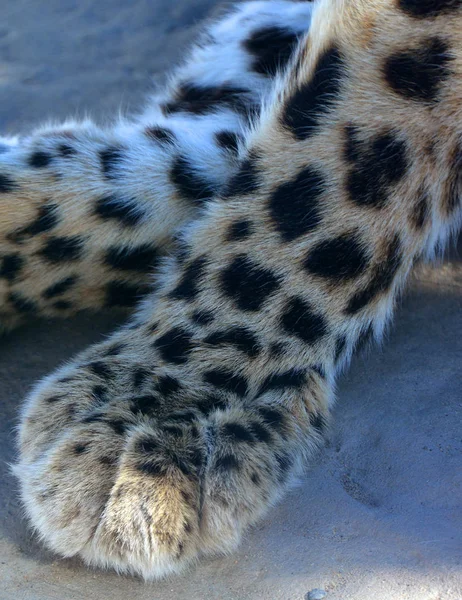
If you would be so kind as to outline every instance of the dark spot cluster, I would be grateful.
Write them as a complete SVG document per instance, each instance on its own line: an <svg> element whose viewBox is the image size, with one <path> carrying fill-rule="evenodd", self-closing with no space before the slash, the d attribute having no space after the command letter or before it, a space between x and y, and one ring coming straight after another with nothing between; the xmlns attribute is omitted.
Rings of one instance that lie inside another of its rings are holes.
<svg viewBox="0 0 462 600"><path fill-rule="evenodd" d="M98 459L101 465L108 466L114 467L117 464L118 460L117 456L111 455L103 455L98 458Z"/></svg>
<svg viewBox="0 0 462 600"><path fill-rule="evenodd" d="M301 389L306 383L306 374L304 370L294 369L279 373L273 373L264 380L258 391L257 396L259 396L274 390L297 389Z"/></svg>
<svg viewBox="0 0 462 600"><path fill-rule="evenodd" d="M79 236L72 236L70 237L51 237L40 250L38 253L40 255L49 262L55 264L61 263L74 262L82 258L84 247L84 239Z"/></svg>
<svg viewBox="0 0 462 600"><path fill-rule="evenodd" d="M76 149L71 146L68 144L63 143L58 145L57 150L59 155L63 158L69 158L73 156L77 153Z"/></svg>
<svg viewBox="0 0 462 600"><path fill-rule="evenodd" d="M34 169L44 169L52 165L55 157L70 158L77 153L76 149L66 143L61 143L56 146L55 156L51 152L43 150L34 150L29 156L27 160L28 166Z"/></svg>
<svg viewBox="0 0 462 600"><path fill-rule="evenodd" d="M133 372L132 376L133 388L137 389L141 388L144 384L150 377L150 371L143 367L137 367Z"/></svg>
<svg viewBox="0 0 462 600"><path fill-rule="evenodd" d="M304 265L305 269L310 273L334 282L339 282L351 279L357 277L366 271L369 261L365 251L359 240L359 236L356 234L346 234L330 240L323 241L316 245L309 253L305 260Z"/></svg>
<svg viewBox="0 0 462 600"><path fill-rule="evenodd" d="M159 256L157 248L149 244L144 244L134 247L113 247L106 251L104 262L112 268L126 271L149 272L158 264Z"/></svg>
<svg viewBox="0 0 462 600"><path fill-rule="evenodd" d="M74 452L76 455L80 455L88 451L90 445L85 443L77 443L74 447Z"/></svg>
<svg viewBox="0 0 462 600"><path fill-rule="evenodd" d="M217 142L218 146L237 155L239 148L239 144L242 139L241 136L233 132L224 130L215 134L216 144Z"/></svg>
<svg viewBox="0 0 462 600"><path fill-rule="evenodd" d="M104 403L107 401L108 397L108 388L104 385L95 385L92 389L92 395L95 400L99 403Z"/></svg>
<svg viewBox="0 0 462 600"><path fill-rule="evenodd" d="M52 304L53 308L54 308L60 311L63 311L71 309L73 307L73 303L67 300L58 300Z"/></svg>
<svg viewBox="0 0 462 600"><path fill-rule="evenodd" d="M213 346L232 346L241 351L251 358L255 357L259 354L260 346L255 334L245 327L241 326L237 326L229 329L217 331L210 334L203 341L204 343Z"/></svg>
<svg viewBox="0 0 462 600"><path fill-rule="evenodd" d="M246 99L247 89L236 87L229 85L224 85L216 87L210 86L199 86L192 83L183 83L178 89L174 100L162 106L163 113L167 115L179 112L185 112L196 115L203 115L224 108L228 108L240 113L248 114L251 109L250 102Z"/></svg>
<svg viewBox="0 0 462 600"><path fill-rule="evenodd" d="M408 166L408 161L405 142L398 137L396 132L388 131L373 138L370 143L360 142L355 128L348 126L345 131L347 139L346 148L346 153L352 164L352 167L348 175L346 187L351 201L360 206L367 206L375 208L382 208L387 203L391 187L402 179L406 173Z"/></svg>
<svg viewBox="0 0 462 600"><path fill-rule="evenodd" d="M36 150L30 155L28 159L28 165L33 168L39 169L48 167L51 163L54 157L48 152Z"/></svg>
<svg viewBox="0 0 462 600"><path fill-rule="evenodd" d="M426 190L422 189L419 194L412 213L412 221L414 225L417 230L421 230L427 225L430 214L430 206L428 194Z"/></svg>
<svg viewBox="0 0 462 600"><path fill-rule="evenodd" d="M143 461L137 464L137 468L142 474L147 475L151 477L155 477L165 475L165 474L169 466L160 462L154 461L156 462L148 461Z"/></svg>
<svg viewBox="0 0 462 600"><path fill-rule="evenodd" d="M336 363L340 360L344 353L346 347L347 341L346 336L342 335L337 338L335 345L334 355L334 359Z"/></svg>
<svg viewBox="0 0 462 600"><path fill-rule="evenodd" d="M252 434L257 441L265 443L269 443L272 441L272 437L271 433L267 427L257 421L252 421L249 427Z"/></svg>
<svg viewBox="0 0 462 600"><path fill-rule="evenodd" d="M202 205L213 197L217 190L217 186L206 179L204 174L199 171L191 162L189 159L183 156L178 156L174 162L170 172L170 178L172 182L176 187L181 197L186 200L196 205Z"/></svg>
<svg viewBox="0 0 462 600"><path fill-rule="evenodd" d="M228 444L237 444L235 445L261 443L268 444L274 441L273 434L284 436L287 426L287 420L283 409L273 406L262 406L256 411L255 418L247 422L230 421L223 424L220 429L220 433L225 437ZM240 471L242 464L242 459L240 459L228 449L225 453L219 456L214 465L215 469L224 472ZM279 474L282 471L287 474L293 463L288 454L278 449L274 454L274 465L277 469ZM259 485L261 481L260 477L255 473L250 477L255 485Z"/></svg>
<svg viewBox="0 0 462 600"><path fill-rule="evenodd" d="M270 77L275 76L277 72L285 67L292 56L299 39L296 34L281 27L274 26L260 29L252 33L251 37L243 43L244 47L254 58L251 69L257 73Z"/></svg>
<svg viewBox="0 0 462 600"><path fill-rule="evenodd" d="M105 424L107 426L112 430L112 432L119 436L123 436L126 432L129 426L128 422L121 419L113 419L109 417L102 412L95 412L87 416L82 419L82 423L88 424L99 423Z"/></svg>
<svg viewBox="0 0 462 600"><path fill-rule="evenodd" d="M0 278L3 278L11 282L15 280L19 275L25 263L24 259L17 253L13 253L4 256L0 258Z"/></svg>
<svg viewBox="0 0 462 600"><path fill-rule="evenodd" d="M272 342L269 347L269 353L271 357L275 358L279 358L285 355L287 351L287 345L283 341L279 341L277 342Z"/></svg>
<svg viewBox="0 0 462 600"><path fill-rule="evenodd" d="M158 397L154 394L146 394L142 395L134 396L130 401L130 407L132 412L136 414L139 413L143 415L151 416L159 409L160 405L160 401Z"/></svg>
<svg viewBox="0 0 462 600"><path fill-rule="evenodd" d="M196 298L199 292L199 283L204 273L207 262L205 258L201 257L201 258L196 259L185 267L181 278L178 284L168 296L174 299L190 301Z"/></svg>
<svg viewBox="0 0 462 600"><path fill-rule="evenodd" d="M151 436L146 436L137 441L136 447L136 451L142 453L149 454L154 453L159 450L160 446L159 441L155 437Z"/></svg>
<svg viewBox="0 0 462 600"><path fill-rule="evenodd" d="M112 370L106 362L102 361L95 361L88 364L87 367L91 373L104 380L109 381L113 378L113 374Z"/></svg>
<svg viewBox="0 0 462 600"><path fill-rule="evenodd" d="M254 471L251 475L251 480L254 485L259 486L260 486L261 482L261 479L258 473Z"/></svg>
<svg viewBox="0 0 462 600"><path fill-rule="evenodd" d="M36 219L28 225L16 231L9 236L11 240L17 243L21 243L26 237L33 237L49 231L56 227L58 223L58 209L57 205L50 203L46 203L40 207Z"/></svg>
<svg viewBox="0 0 462 600"><path fill-rule="evenodd" d="M175 378L168 375L160 376L157 382L157 391L164 397L168 397L181 391L182 387L179 381Z"/></svg>
<svg viewBox="0 0 462 600"><path fill-rule="evenodd" d="M14 191L19 187L17 183L8 175L4 174L0 174L0 193L10 193Z"/></svg>
<svg viewBox="0 0 462 600"><path fill-rule="evenodd" d="M238 471L241 465L237 457L231 454L224 454L219 456L215 462L215 469L222 472Z"/></svg>
<svg viewBox="0 0 462 600"><path fill-rule="evenodd" d="M189 243L183 238L179 235L175 235L173 239L174 247L174 255L176 260L179 264L183 264L185 262L190 258L191 252L191 247Z"/></svg>
<svg viewBox="0 0 462 600"><path fill-rule="evenodd" d="M213 369L205 372L203 376L205 382L223 391L230 392L242 397L246 396L248 392L248 384L245 378L230 371L223 369Z"/></svg>
<svg viewBox="0 0 462 600"><path fill-rule="evenodd" d="M226 198L230 198L250 194L257 191L260 187L260 183L257 159L255 155L251 155L243 161L238 171L231 179L225 190L223 196Z"/></svg>
<svg viewBox="0 0 462 600"><path fill-rule="evenodd" d="M360 132L359 128L351 123L348 123L344 128L345 137L344 150L344 157L347 162L351 164L356 164L361 159L364 152L364 141L360 137Z"/></svg>
<svg viewBox="0 0 462 600"><path fill-rule="evenodd" d="M229 227L227 231L226 240L230 242L239 241L244 240L251 236L253 232L253 225L251 221L243 219L233 222Z"/></svg>
<svg viewBox="0 0 462 600"><path fill-rule="evenodd" d="M107 179L111 180L117 178L118 174L118 169L122 163L123 159L123 152L121 148L116 146L112 146L104 149L99 152L99 157L101 162L101 166L103 174Z"/></svg>
<svg viewBox="0 0 462 600"><path fill-rule="evenodd" d="M149 127L145 129L145 133L147 137L157 142L171 144L175 142L176 138L174 134L170 129L162 127Z"/></svg>
<svg viewBox="0 0 462 600"><path fill-rule="evenodd" d="M399 7L412 17L420 19L434 17L459 11L462 6L462 0L398 0Z"/></svg>
<svg viewBox="0 0 462 600"><path fill-rule="evenodd" d="M164 440L160 441L153 436L149 436L141 439L137 442L136 449L141 455L141 460L137 466L138 470L145 474L156 477L165 475L172 467L177 469L186 476L195 479L204 462L205 458L203 450L199 444L190 444L185 448L179 447ZM181 436L183 432L181 428L169 425L165 425L163 430L174 438Z"/></svg>
<svg viewBox="0 0 462 600"><path fill-rule="evenodd" d="M399 237L395 236L388 246L385 256L373 269L369 284L363 289L356 293L350 300L346 310L347 314L354 315L366 307L380 295L388 291L392 285L395 277L402 263L401 243Z"/></svg>
<svg viewBox="0 0 462 600"><path fill-rule="evenodd" d="M325 317L320 313L315 311L311 305L300 297L294 297L288 301L281 317L281 322L284 332L299 339L308 344L315 343L325 336L328 331L328 325Z"/></svg>
<svg viewBox="0 0 462 600"><path fill-rule="evenodd" d="M169 435L173 436L174 437L182 437L184 432L184 430L181 426L171 425L164 425L163 427L163 431Z"/></svg>
<svg viewBox="0 0 462 600"><path fill-rule="evenodd" d="M127 308L132 307L145 295L153 288L147 285L137 285L122 281L113 281L106 285L105 296L105 305L108 307L120 307Z"/></svg>
<svg viewBox="0 0 462 600"><path fill-rule="evenodd" d="M218 410L224 411L228 406L227 402L222 398L217 395L207 394L197 405L197 409L201 411L204 416L208 416L212 413Z"/></svg>
<svg viewBox="0 0 462 600"><path fill-rule="evenodd" d="M304 140L314 135L322 122L322 118L333 108L341 93L342 81L345 76L345 70L344 59L339 49L335 47L331 47L320 56L311 80L302 85L289 100L283 114L283 123L294 135L298 140Z"/></svg>
<svg viewBox="0 0 462 600"><path fill-rule="evenodd" d="M157 333L159 328L159 321L155 321L149 325L148 330L151 333ZM140 328L143 323L137 323L135 319L135 321L133 324L132 329L136 330Z"/></svg>
<svg viewBox="0 0 462 600"><path fill-rule="evenodd" d="M195 324L201 326L206 326L212 323L215 319L213 312L202 309L193 312L191 316L191 321Z"/></svg>
<svg viewBox="0 0 462 600"><path fill-rule="evenodd" d="M231 442L243 442L252 443L256 441L254 436L250 430L245 426L239 423L235 422L229 422L222 426L222 432L225 436L229 438Z"/></svg>
<svg viewBox="0 0 462 600"><path fill-rule="evenodd" d="M154 342L154 347L158 349L161 357L165 362L176 364L183 364L187 362L189 354L193 348L192 335L182 328L180 327L176 327L168 331Z"/></svg>
<svg viewBox="0 0 462 600"><path fill-rule="evenodd" d="M32 313L37 311L37 307L36 303L32 300L27 298L21 294L17 292L11 292L8 297L9 301L17 312L25 314Z"/></svg>
<svg viewBox="0 0 462 600"><path fill-rule="evenodd" d="M99 198L96 202L95 207L96 215L105 220L114 220L125 226L134 226L140 223L143 219L144 215L139 206L134 199L126 199L118 197L114 195L110 195Z"/></svg>
<svg viewBox="0 0 462 600"><path fill-rule="evenodd" d="M72 275L67 277L60 280L46 288L42 293L43 298L47 299L51 299L56 297L62 295L67 292L76 284L78 280L78 276Z"/></svg>
<svg viewBox="0 0 462 600"><path fill-rule="evenodd" d="M126 344L122 343L115 343L110 346L104 350L104 356L108 357L119 356L126 347Z"/></svg>
<svg viewBox="0 0 462 600"><path fill-rule="evenodd" d="M239 255L226 267L222 271L220 278L220 282L222 291L225 295L233 300L238 308L244 311L258 311L262 306L280 286L280 282L277 276L271 271L256 264L247 255Z"/></svg>
<svg viewBox="0 0 462 600"><path fill-rule="evenodd" d="M326 428L327 424L326 418L321 414L323 413L310 413L310 418L309 416L311 426L315 429L318 433L323 434Z"/></svg>
<svg viewBox="0 0 462 600"><path fill-rule="evenodd" d="M286 425L286 419L281 409L279 409L273 406L265 406L260 408L259 408L258 412L260 417L264 424L275 431L279 433L283 432Z"/></svg>
<svg viewBox="0 0 462 600"><path fill-rule="evenodd" d="M276 452L275 457L276 463L278 467L278 479L281 484L285 482L290 471L293 466L294 460L288 452Z"/></svg>
<svg viewBox="0 0 462 600"><path fill-rule="evenodd" d="M275 227L284 241L289 242L294 240L303 235L307 234L319 225L321 221L320 199L325 189L325 178L322 172L313 167L306 167L294 179L279 186L271 195L268 202L268 209Z"/></svg>
<svg viewBox="0 0 462 600"><path fill-rule="evenodd" d="M449 64L454 58L447 43L441 38L434 37L424 40L418 48L404 50L396 53L387 58L384 67L384 74L386 82L394 92L405 98L419 102L432 103L438 100L442 84L448 79L451 73Z"/></svg>
<svg viewBox="0 0 462 600"><path fill-rule="evenodd" d="M50 404L54 404L60 402L62 402L64 398L61 396L52 396L46 398L45 401L46 402ZM71 379L69 378L63 378L65 379L61 379L60 382L66 382Z"/></svg>

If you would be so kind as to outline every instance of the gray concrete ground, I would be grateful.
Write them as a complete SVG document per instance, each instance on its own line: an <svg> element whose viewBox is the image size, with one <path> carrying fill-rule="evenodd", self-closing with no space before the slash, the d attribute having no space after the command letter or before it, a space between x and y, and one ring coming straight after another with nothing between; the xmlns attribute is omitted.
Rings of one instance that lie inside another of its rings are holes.
<svg viewBox="0 0 462 600"><path fill-rule="evenodd" d="M14 431L19 403L35 380L115 326L115 316L83 317L64 323L34 322L0 341L0 600L91 600L136 598L142 600L301 600L313 587L327 590L327 600L462 600L462 427L462 263L455 252L442 266L422 269L404 300L385 348L355 361L352 370L340 380L335 424L328 449L322 453L300 486L247 536L239 552L230 557L209 560L182 577L147 585L135 579L85 569L78 561L62 561L46 552L32 535L21 515L15 482L8 473L8 461L14 460ZM198 22L216 6L213 0L18 0L0 3L0 128L11 133L50 117L63 117L86 109L99 116L122 107L137 107L151 77L159 78L188 42Z"/></svg>

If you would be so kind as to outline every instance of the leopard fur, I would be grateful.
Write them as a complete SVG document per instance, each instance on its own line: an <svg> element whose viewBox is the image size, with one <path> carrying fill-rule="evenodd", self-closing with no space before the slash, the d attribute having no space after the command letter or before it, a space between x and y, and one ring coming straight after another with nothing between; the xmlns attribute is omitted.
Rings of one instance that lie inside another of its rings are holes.
<svg viewBox="0 0 462 600"><path fill-rule="evenodd" d="M89 564L154 578L180 571L204 555L233 551L248 527L258 521L286 492L326 437L337 376L366 339L380 340L415 262L432 257L460 227L462 216L462 6L461 0L320 0L316 3L255 1L243 4L211 26L162 94L156 95L143 115L104 130L87 121L42 129L23 139L6 140L0 159L0 320L6 330L31 312L52 316L139 302L130 320L109 339L90 348L40 382L24 404L19 432L19 456L15 469L30 522L48 546L63 556L80 556Z"/></svg>

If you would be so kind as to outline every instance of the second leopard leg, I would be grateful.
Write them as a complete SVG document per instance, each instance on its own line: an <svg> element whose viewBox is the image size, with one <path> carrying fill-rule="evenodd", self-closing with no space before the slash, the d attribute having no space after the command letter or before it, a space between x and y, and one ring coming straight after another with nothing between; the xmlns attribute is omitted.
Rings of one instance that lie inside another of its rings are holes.
<svg viewBox="0 0 462 600"><path fill-rule="evenodd" d="M0 157L0 329L7 328L29 313L47 316L66 316L78 310L118 306L129 307L148 291L151 273L171 244L175 230L183 223L194 218L201 205L222 185L235 167L237 157L221 150L211 135L193 136L181 124L168 126L160 119L145 125L130 124L104 130L91 123L75 124L38 132L18 145L9 146Z"/></svg>

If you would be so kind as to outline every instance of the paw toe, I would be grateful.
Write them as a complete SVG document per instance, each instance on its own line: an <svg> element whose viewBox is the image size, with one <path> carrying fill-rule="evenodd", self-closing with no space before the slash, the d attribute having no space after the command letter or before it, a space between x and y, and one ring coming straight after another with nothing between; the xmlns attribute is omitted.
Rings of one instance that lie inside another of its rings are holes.
<svg viewBox="0 0 462 600"><path fill-rule="evenodd" d="M133 410L131 402L111 403L95 408L85 393L85 385L80 385L81 402L76 401L77 388L70 382L61 385L61 393L57 394L56 382L51 380L41 385L27 403L20 432L20 461L14 469L20 481L23 500L33 526L48 546L63 556L79 556L92 565L138 574L149 579L180 571L195 559L198 553L200 488L198 472L201 464L201 449L195 433L188 424L160 432L155 420ZM63 385L69 385L69 394L62 393Z"/></svg>

